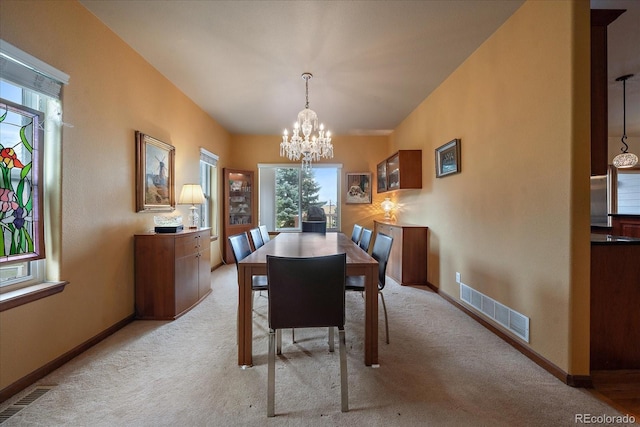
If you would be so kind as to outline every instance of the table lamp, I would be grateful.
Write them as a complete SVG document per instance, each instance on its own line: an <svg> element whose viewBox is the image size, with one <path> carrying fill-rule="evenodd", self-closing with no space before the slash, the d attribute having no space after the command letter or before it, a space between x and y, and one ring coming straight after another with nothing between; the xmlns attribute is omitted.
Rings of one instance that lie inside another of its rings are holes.
<svg viewBox="0 0 640 427"><path fill-rule="evenodd" d="M189 229L195 229L199 227L199 216L196 211L197 207L194 205L199 205L205 203L205 198L201 186L198 184L185 184L182 189L178 204L191 204L188 220L189 220Z"/></svg>
<svg viewBox="0 0 640 427"><path fill-rule="evenodd" d="M390 213L394 206L394 203L390 200L389 196L388 198L387 196L381 204L382 209L383 208L385 214L384 218L386 219L390 219L391 217Z"/></svg>

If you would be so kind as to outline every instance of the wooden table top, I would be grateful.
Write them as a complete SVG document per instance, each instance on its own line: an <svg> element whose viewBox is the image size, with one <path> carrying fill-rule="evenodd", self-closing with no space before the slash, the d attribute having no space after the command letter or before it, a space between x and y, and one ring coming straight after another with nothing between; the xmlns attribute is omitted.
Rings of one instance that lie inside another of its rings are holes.
<svg viewBox="0 0 640 427"><path fill-rule="evenodd" d="M342 233L329 232L325 234L319 233L281 233L254 252L242 260L239 264L252 264L257 265L262 264L266 264L266 256L270 255L286 257L310 257L331 255L339 253L347 253L347 266L377 264L377 261L371 257L352 241L349 237Z"/></svg>

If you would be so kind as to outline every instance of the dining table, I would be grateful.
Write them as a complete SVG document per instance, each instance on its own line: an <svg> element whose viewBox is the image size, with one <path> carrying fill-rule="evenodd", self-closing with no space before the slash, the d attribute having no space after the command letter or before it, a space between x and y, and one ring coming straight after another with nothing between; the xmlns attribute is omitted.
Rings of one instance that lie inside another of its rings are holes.
<svg viewBox="0 0 640 427"><path fill-rule="evenodd" d="M339 232L316 233L310 232L282 232L246 257L238 263L238 320L237 324L238 364L243 368L252 366L252 343L253 339L252 320L252 276L261 275L267 275L267 255L286 257L312 257L346 253L346 275L351 276L365 276L364 357L365 366L378 366L378 288L377 284L378 262L351 240L349 236Z"/></svg>

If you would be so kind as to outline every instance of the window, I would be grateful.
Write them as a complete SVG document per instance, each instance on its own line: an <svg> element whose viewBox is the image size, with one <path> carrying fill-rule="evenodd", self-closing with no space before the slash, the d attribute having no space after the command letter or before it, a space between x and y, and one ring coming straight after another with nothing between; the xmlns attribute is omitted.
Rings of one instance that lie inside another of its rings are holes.
<svg viewBox="0 0 640 427"><path fill-rule="evenodd" d="M309 171L303 171L300 165L264 165L259 165L259 216L260 224L266 225L269 231L301 231L301 221L306 219L306 215L309 207L316 206L323 209L327 217L327 231L338 231L340 227L339 198L339 186L341 171L341 165L329 164L325 165L317 164Z"/></svg>
<svg viewBox="0 0 640 427"><path fill-rule="evenodd" d="M45 256L52 249L54 259L57 254L57 248L44 248L44 242L59 242L48 225L50 216L59 216L59 206L55 199L47 196L59 193L60 179L60 161L59 157L62 109L60 101L60 92L63 84L67 83L69 76L5 42L0 39L0 60L2 64L2 74L0 78L0 140L1 159L0 170L0 221L2 225L2 247L0 251L0 285L2 293L18 289L47 280L58 280L56 266L46 264ZM43 146L48 152L45 160Z"/></svg>
<svg viewBox="0 0 640 427"><path fill-rule="evenodd" d="M640 213L640 171L631 169L617 169L617 214L625 214L636 215Z"/></svg>
<svg viewBox="0 0 640 427"><path fill-rule="evenodd" d="M202 148L200 150L200 182L206 200L204 204L200 205L200 216L203 227L210 227L212 236L217 237L218 233L217 209L216 211L217 201L217 166L218 156Z"/></svg>

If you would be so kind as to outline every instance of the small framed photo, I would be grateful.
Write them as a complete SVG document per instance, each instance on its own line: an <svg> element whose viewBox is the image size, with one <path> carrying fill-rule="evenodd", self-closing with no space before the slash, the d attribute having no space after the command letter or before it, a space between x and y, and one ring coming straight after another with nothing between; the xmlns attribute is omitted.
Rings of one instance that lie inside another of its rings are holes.
<svg viewBox="0 0 640 427"><path fill-rule="evenodd" d="M453 139L447 143L435 149L435 154L436 176L438 178L453 174L460 172L461 144L461 139Z"/></svg>
<svg viewBox="0 0 640 427"><path fill-rule="evenodd" d="M372 204L371 185L371 173L347 173L346 176L346 204Z"/></svg>
<svg viewBox="0 0 640 427"><path fill-rule="evenodd" d="M136 130L135 134L136 142L136 212L147 211L173 211L175 207L174 175L175 147Z"/></svg>

